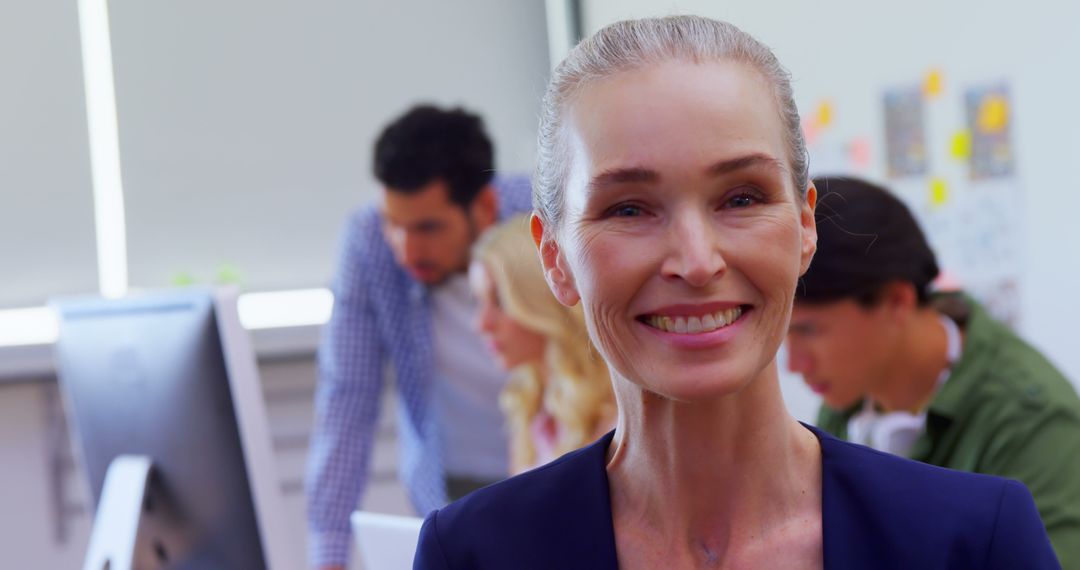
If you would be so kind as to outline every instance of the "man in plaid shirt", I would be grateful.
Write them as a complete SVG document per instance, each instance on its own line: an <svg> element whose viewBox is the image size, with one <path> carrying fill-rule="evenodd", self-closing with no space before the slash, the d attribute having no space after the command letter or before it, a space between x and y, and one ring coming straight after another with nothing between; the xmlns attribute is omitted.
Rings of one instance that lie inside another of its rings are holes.
<svg viewBox="0 0 1080 570"><path fill-rule="evenodd" d="M463 110L421 106L412 109L386 127L376 142L374 168L382 187L380 204L356 211L346 226L334 288L334 308L319 350L320 379L316 397L316 417L306 476L310 562L316 569L344 568L350 547L349 515L357 506L367 481L386 367L393 369L398 406L398 430L401 449L399 472L417 512L422 515L478 487L507 476L506 441L497 399L506 378L471 325L475 307L465 276L471 246L477 237L501 217L530 209L528 179L493 180L493 149L480 118Z"/></svg>

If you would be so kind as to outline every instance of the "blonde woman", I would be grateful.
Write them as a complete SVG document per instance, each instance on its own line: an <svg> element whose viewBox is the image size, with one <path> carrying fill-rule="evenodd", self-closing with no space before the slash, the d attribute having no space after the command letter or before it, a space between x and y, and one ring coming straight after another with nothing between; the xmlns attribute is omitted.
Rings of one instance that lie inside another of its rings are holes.
<svg viewBox="0 0 1080 570"><path fill-rule="evenodd" d="M527 215L511 219L487 232L475 248L469 278L479 302L477 326L486 337L495 355L512 376L500 399L510 432L511 471L516 474L546 463L563 454L592 442L614 426L615 412L614 399L606 366L589 341L581 308L563 306L548 290L529 230Z"/></svg>

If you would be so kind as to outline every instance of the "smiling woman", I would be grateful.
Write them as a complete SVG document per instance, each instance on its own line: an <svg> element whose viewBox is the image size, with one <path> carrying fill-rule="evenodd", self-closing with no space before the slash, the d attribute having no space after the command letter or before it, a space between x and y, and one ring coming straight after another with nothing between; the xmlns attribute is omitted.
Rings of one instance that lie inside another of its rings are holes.
<svg viewBox="0 0 1080 570"><path fill-rule="evenodd" d="M795 421L786 410L779 391L776 353L788 329L796 285L814 255L816 189L808 180L805 148L787 74L766 47L732 25L695 16L617 22L581 43L555 71L545 101L531 226L549 287L561 303L582 306L590 338L609 366L618 407L618 429L589 447L537 470L485 489L427 517L414 568L875 568L879 567L1052 568L1057 566L1030 496L1022 486L1000 479L942 471L839 441Z"/></svg>

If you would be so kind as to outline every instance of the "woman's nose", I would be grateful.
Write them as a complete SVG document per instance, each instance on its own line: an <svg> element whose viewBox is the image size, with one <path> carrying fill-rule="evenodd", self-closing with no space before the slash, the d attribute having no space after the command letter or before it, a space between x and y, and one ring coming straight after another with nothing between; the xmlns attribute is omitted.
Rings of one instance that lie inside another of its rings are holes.
<svg viewBox="0 0 1080 570"><path fill-rule="evenodd" d="M668 255L661 270L665 277L680 279L695 287L705 286L726 270L726 262L722 253L717 233L706 216L698 214L685 214L678 217L672 225L667 237Z"/></svg>

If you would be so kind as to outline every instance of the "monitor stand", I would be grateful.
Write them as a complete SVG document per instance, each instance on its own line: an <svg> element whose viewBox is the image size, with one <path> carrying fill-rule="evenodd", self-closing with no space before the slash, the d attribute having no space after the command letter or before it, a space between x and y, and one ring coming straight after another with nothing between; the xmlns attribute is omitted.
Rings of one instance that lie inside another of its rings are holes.
<svg viewBox="0 0 1080 570"><path fill-rule="evenodd" d="M125 455L114 458L107 470L91 533L83 570L157 570L166 568L176 554L177 533L164 532L174 525L159 485L155 480L152 460L146 456ZM163 535L169 537L167 549Z"/></svg>

